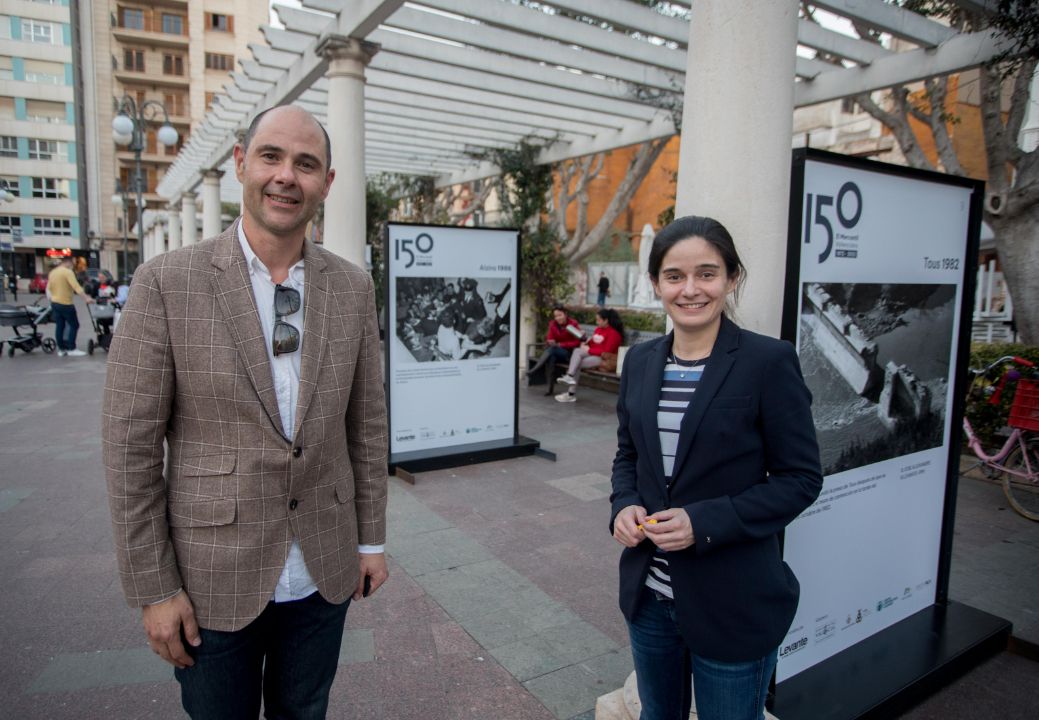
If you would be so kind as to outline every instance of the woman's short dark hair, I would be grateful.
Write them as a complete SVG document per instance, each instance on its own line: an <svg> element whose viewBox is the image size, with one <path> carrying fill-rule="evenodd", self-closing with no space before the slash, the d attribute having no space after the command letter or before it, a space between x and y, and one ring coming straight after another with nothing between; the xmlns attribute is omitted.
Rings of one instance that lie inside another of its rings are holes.
<svg viewBox="0 0 1039 720"><path fill-rule="evenodd" d="M552 310L553 312L558 311L560 311L568 315L568 313L565 307L566 306L560 305L562 304L557 304L553 306Z"/></svg>
<svg viewBox="0 0 1039 720"><path fill-rule="evenodd" d="M601 308L596 311L596 315L606 320L608 324L624 338L625 331L622 319L619 313L614 308Z"/></svg>
<svg viewBox="0 0 1039 720"><path fill-rule="evenodd" d="M727 276L736 278L736 296L742 287L746 277L746 269L739 257L732 237L727 229L718 221L708 217L698 216L685 216L675 220L660 231L654 238L648 261L648 273L653 280L657 282L663 260L668 251L678 242L694 237L700 237L716 249L724 262Z"/></svg>

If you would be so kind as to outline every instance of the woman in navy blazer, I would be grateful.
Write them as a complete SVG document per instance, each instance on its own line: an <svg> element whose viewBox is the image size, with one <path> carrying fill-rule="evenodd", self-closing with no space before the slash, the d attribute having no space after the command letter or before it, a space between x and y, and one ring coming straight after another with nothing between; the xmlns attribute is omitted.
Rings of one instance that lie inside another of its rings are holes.
<svg viewBox="0 0 1039 720"><path fill-rule="evenodd" d="M779 532L815 500L822 486L818 447L810 410L811 396L803 380L793 345L739 328L724 314L730 298L735 296L746 275L728 230L711 218L684 217L664 228L655 238L649 261L649 275L674 326L673 334L634 346L626 355L618 400L618 448L612 472L611 532L625 547L620 560L620 605L628 624L644 720L686 720L693 692L701 720L757 720L762 717L767 689L780 646L797 607L799 585L780 553Z"/></svg>

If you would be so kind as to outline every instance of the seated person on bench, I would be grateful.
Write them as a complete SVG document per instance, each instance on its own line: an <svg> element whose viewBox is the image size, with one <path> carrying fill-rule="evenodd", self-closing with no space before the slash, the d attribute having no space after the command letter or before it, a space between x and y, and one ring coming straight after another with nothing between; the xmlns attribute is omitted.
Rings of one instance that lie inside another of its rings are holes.
<svg viewBox="0 0 1039 720"><path fill-rule="evenodd" d="M624 339L624 327L618 312L614 309L600 308L596 314L596 331L588 341L573 351L570 361L568 373L559 379L570 386L568 391L555 396L558 402L576 402L575 390L581 370L599 367L604 364L604 355L613 354L613 370L616 369L616 354Z"/></svg>

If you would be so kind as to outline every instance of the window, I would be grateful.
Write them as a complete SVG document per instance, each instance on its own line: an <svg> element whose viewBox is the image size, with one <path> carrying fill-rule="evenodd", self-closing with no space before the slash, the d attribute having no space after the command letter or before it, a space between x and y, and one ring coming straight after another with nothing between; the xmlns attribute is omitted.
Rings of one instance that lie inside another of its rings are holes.
<svg viewBox="0 0 1039 720"><path fill-rule="evenodd" d="M16 120L15 101L14 97L4 97L0 96L0 119Z"/></svg>
<svg viewBox="0 0 1039 720"><path fill-rule="evenodd" d="M13 80L13 59L9 56L0 56L0 80Z"/></svg>
<svg viewBox="0 0 1039 720"><path fill-rule="evenodd" d="M28 143L29 149L28 155L29 159L52 160L57 156L63 153L65 143L51 140L29 139ZM60 157L56 159L65 159Z"/></svg>
<svg viewBox="0 0 1039 720"><path fill-rule="evenodd" d="M214 99L217 93L211 92L205 92L205 105L207 110L211 108Z"/></svg>
<svg viewBox="0 0 1039 720"><path fill-rule="evenodd" d="M3 189L13 196L20 197L20 179L16 176L0 176L0 189Z"/></svg>
<svg viewBox="0 0 1039 720"><path fill-rule="evenodd" d="M23 41L46 44L54 44L54 25L50 22L28 19L23 19L21 29Z"/></svg>
<svg viewBox="0 0 1039 720"><path fill-rule="evenodd" d="M163 13L161 18L162 22L162 32L167 34L184 35L183 30L184 20L183 16L171 14Z"/></svg>
<svg viewBox="0 0 1039 720"><path fill-rule="evenodd" d="M209 30L225 32L233 32L233 16L215 13L206 13L206 26Z"/></svg>
<svg viewBox="0 0 1039 720"><path fill-rule="evenodd" d="M34 177L32 180L32 197L53 199L69 197L69 180L49 178L38 178Z"/></svg>
<svg viewBox="0 0 1039 720"><path fill-rule="evenodd" d="M205 55L205 65L206 69L225 71L230 71L234 69L234 59L233 55L220 54L207 52Z"/></svg>
<svg viewBox="0 0 1039 720"><path fill-rule="evenodd" d="M17 139L12 136L0 136L0 157L18 157L17 143Z"/></svg>
<svg viewBox="0 0 1039 720"><path fill-rule="evenodd" d="M39 100L26 100L26 115L27 119L39 122L58 124L64 124L67 120L65 104L60 102L45 101Z"/></svg>
<svg viewBox="0 0 1039 720"><path fill-rule="evenodd" d="M21 229L21 220L20 216L10 215L0 215L0 234L12 234L12 229Z"/></svg>
<svg viewBox="0 0 1039 720"><path fill-rule="evenodd" d="M11 39L11 17L8 15L0 14L0 39Z"/></svg>
<svg viewBox="0 0 1039 720"><path fill-rule="evenodd" d="M184 61L183 56L166 52L163 56L163 74L180 76L184 76Z"/></svg>
<svg viewBox="0 0 1039 720"><path fill-rule="evenodd" d="M185 93L176 92L165 92L163 98L163 102L170 116L182 116L186 115L185 109L187 105Z"/></svg>
<svg viewBox="0 0 1039 720"><path fill-rule="evenodd" d="M26 82L33 82L42 84L65 85L65 68L62 63L58 63L39 60L26 59L24 64L25 78Z"/></svg>
<svg viewBox="0 0 1039 720"><path fill-rule="evenodd" d="M139 72L145 72L144 54L144 50L134 49L124 49L124 70Z"/></svg>
<svg viewBox="0 0 1039 720"><path fill-rule="evenodd" d="M133 8L120 8L120 21L121 27L128 29L140 30L144 30L144 10Z"/></svg>
<svg viewBox="0 0 1039 720"><path fill-rule="evenodd" d="M841 101L841 113L856 114L860 112L860 108L853 98L843 98Z"/></svg>
<svg viewBox="0 0 1039 720"><path fill-rule="evenodd" d="M58 218L38 217L33 220L35 234L62 236L71 237L71 220L66 218Z"/></svg>

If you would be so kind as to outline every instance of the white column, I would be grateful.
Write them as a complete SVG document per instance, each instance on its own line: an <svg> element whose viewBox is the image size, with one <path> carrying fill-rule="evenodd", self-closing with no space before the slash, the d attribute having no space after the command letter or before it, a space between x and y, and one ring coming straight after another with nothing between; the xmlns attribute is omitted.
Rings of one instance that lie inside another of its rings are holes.
<svg viewBox="0 0 1039 720"><path fill-rule="evenodd" d="M153 249L154 255L159 255L167 252L166 241L166 218L161 214L157 216L154 228L154 242Z"/></svg>
<svg viewBox="0 0 1039 720"><path fill-rule="evenodd" d="M181 217L175 206L170 205L167 214L169 226L169 249L174 250L180 248L182 240L181 235Z"/></svg>
<svg viewBox="0 0 1039 720"><path fill-rule="evenodd" d="M364 101L365 67L378 50L378 45L332 34L323 38L316 51L329 60L327 94L327 117L332 120L327 129L331 138L332 167L337 173L324 206L324 225L322 231L324 246L333 252L365 268L366 220L364 153Z"/></svg>
<svg viewBox="0 0 1039 720"><path fill-rule="evenodd" d="M187 246L197 242L197 217L195 195L194 193L186 192L182 195L181 224L181 232L182 246Z"/></svg>
<svg viewBox="0 0 1039 720"><path fill-rule="evenodd" d="M214 237L221 232L220 179L223 173L216 170L210 170L205 173L203 180L203 225L202 238L206 239Z"/></svg>
<svg viewBox="0 0 1039 720"><path fill-rule="evenodd" d="M736 320L747 328L775 336L780 332L788 219L794 75L799 3L794 0L697 0L692 10L675 215L705 215L717 219L730 230L748 272L747 285L738 307Z"/></svg>

